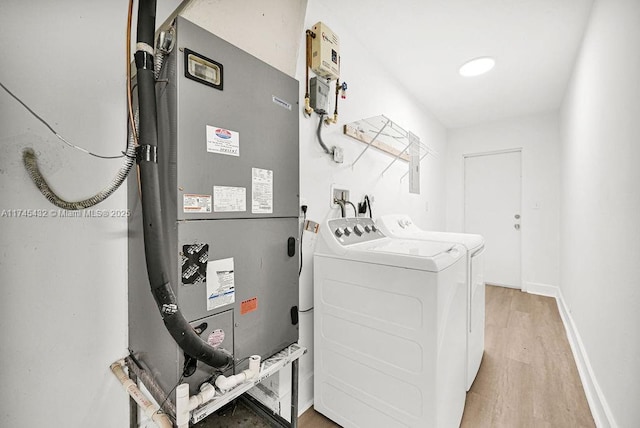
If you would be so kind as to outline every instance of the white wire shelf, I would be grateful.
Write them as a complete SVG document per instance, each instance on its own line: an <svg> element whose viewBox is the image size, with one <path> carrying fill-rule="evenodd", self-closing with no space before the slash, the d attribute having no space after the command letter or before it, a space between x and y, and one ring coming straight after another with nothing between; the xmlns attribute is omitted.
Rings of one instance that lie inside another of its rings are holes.
<svg viewBox="0 0 640 428"><path fill-rule="evenodd" d="M430 154L437 157L437 153L427 145L420 142L420 138L416 135L406 130L395 122L384 115L379 115L349 123L344 125L344 134L353 138L367 145L353 162L352 166L356 164L368 149L372 147L387 154L393 156L393 161L382 171L382 175L398 160L410 163L412 156L417 156L420 161Z"/></svg>

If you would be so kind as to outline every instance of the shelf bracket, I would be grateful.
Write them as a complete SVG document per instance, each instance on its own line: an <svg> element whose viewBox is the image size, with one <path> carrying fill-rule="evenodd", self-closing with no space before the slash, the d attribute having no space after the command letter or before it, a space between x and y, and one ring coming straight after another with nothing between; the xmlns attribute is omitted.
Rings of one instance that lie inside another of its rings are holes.
<svg viewBox="0 0 640 428"><path fill-rule="evenodd" d="M366 147L365 148L356 159L355 159L352 164L352 168L356 163L372 145L374 141L378 138L387 126L391 121L389 118L385 123L372 139L368 142Z"/></svg>
<svg viewBox="0 0 640 428"><path fill-rule="evenodd" d="M381 172L381 175L383 175L403 154L407 152L407 150L411 147L412 143L409 143L400 153L396 155L389 165Z"/></svg>

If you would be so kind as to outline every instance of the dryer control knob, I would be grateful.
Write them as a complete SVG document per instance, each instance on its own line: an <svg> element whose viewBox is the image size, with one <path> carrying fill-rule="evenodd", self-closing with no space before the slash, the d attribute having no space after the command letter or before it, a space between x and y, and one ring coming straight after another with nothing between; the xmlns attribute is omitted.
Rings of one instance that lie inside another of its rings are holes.
<svg viewBox="0 0 640 428"><path fill-rule="evenodd" d="M372 224L371 226L371 230L374 232L375 232L379 229L374 225L376 224Z"/></svg>
<svg viewBox="0 0 640 428"><path fill-rule="evenodd" d="M354 230L356 234L356 235L361 236L364 232L364 230L361 225L356 225L354 226Z"/></svg>
<svg viewBox="0 0 640 428"><path fill-rule="evenodd" d="M352 231L353 232L352 228L347 226L347 227L344 228L344 234L347 236L351 235Z"/></svg>
<svg viewBox="0 0 640 428"><path fill-rule="evenodd" d="M343 234L343 232L341 228L337 228L334 233L337 237L341 237Z"/></svg>
<svg viewBox="0 0 640 428"><path fill-rule="evenodd" d="M370 233L371 231L371 227L369 225L365 225L364 229L366 233Z"/></svg>

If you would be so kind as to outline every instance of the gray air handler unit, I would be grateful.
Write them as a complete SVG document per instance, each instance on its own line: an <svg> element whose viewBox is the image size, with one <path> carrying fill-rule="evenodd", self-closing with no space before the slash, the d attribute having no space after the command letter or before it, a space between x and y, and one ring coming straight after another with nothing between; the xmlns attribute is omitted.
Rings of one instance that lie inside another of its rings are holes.
<svg viewBox="0 0 640 428"><path fill-rule="evenodd" d="M159 139L157 157L161 189L161 205L166 236L163 248L171 262L169 281L183 316L205 342L233 357L234 365L224 369L226 374L247 369L250 355L259 355L264 359L298 341L298 267L299 203L298 84L296 80L179 16L175 22L175 47L167 56L156 85ZM152 375L165 392L171 391L181 378L190 385L190 394L196 394L198 386L221 371L185 355L166 329L151 292L146 268L141 209L138 186L135 175L129 179L128 200L132 215L129 226L129 346L135 357Z"/></svg>

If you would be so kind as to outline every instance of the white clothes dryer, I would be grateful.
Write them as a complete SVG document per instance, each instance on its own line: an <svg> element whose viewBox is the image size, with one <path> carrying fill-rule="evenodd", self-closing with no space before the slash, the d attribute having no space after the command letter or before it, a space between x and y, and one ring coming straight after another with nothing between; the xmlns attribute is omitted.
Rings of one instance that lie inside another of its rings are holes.
<svg viewBox="0 0 640 428"><path fill-rule="evenodd" d="M452 242L464 245L467 251L466 271L467 283L467 352L466 375L466 389L469 390L478 373L484 351L485 315L485 288L483 272L484 268L484 239L481 235L473 234L426 231L415 225L409 216L395 214L381 216L378 220L378 226L386 235L397 238L444 242Z"/></svg>
<svg viewBox="0 0 640 428"><path fill-rule="evenodd" d="M345 428L356 427L369 428L416 427L454 428L460 425L465 402L466 302L466 251L463 245L391 238L384 235L370 218L341 218L327 220L322 226L314 258L314 408Z"/></svg>

